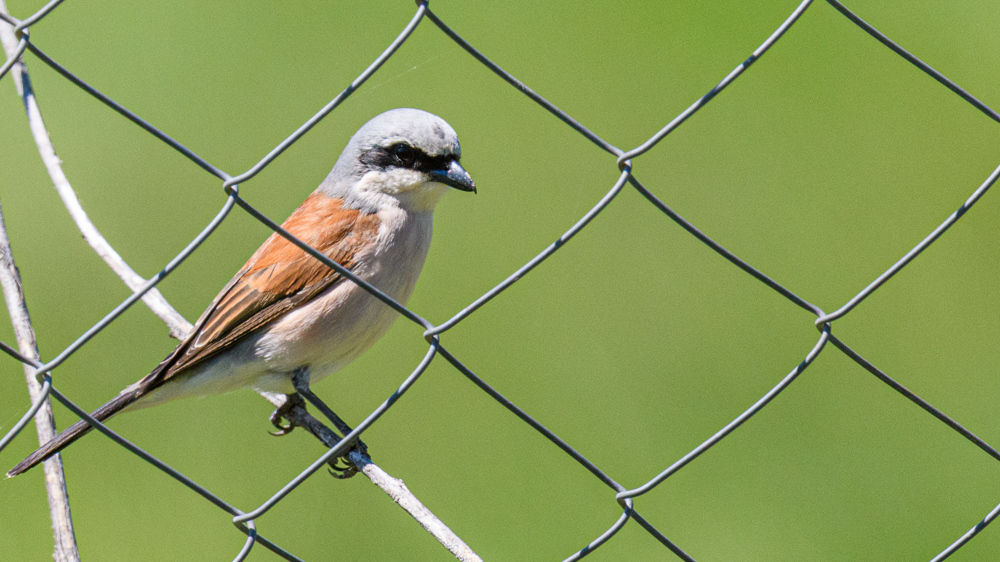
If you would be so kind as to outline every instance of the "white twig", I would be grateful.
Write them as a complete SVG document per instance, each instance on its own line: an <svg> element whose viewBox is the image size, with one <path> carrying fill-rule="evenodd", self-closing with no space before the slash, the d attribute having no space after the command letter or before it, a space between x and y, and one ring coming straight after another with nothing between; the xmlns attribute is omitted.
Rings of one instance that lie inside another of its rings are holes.
<svg viewBox="0 0 1000 562"><path fill-rule="evenodd" d="M352 463L356 466L376 485L380 488L458 559L463 562L482 562L481 558L460 538L417 499L407 487L402 480L392 477L372 462L367 456L363 456L355 451L351 451L349 457Z"/></svg>
<svg viewBox="0 0 1000 562"><path fill-rule="evenodd" d="M57 192L85 240L131 290L136 291L148 281L134 271L103 237L82 207L68 179L61 168L61 161L56 154L48 134L24 64L20 63L19 68L12 69L12 74L19 94L23 99L31 131L41 158ZM142 300L169 328L171 337L179 339L192 328L191 324L171 306L155 287L143 295ZM9 58L14 51L18 41L13 34L12 27L4 22L0 27L4 49ZM0 3L5 14L7 8Z"/></svg>
<svg viewBox="0 0 1000 562"><path fill-rule="evenodd" d="M13 258L2 212L0 206L0 283L12 322L20 353L27 358L40 360L34 332L24 297L20 277ZM79 562L79 556L76 544L64 474L60 455L55 455L43 463L47 493L54 533L54 557L57 562ZM56 435L54 420L50 402L46 396L44 403L35 414L35 423L40 445L46 443ZM30 398L33 403L41 397L41 386L34 377L34 368L25 364L24 369Z"/></svg>
<svg viewBox="0 0 1000 562"><path fill-rule="evenodd" d="M14 261L2 213L0 207L0 281L20 352L25 357L36 361L40 359L34 332L23 293L20 277ZM54 557L57 562L79 562L79 555L76 543L61 456L57 454L44 462L43 467L54 536ZM43 405L39 408L34 417L39 443L44 444L56 436L55 423L50 403L47 396ZM30 398L32 402L41 398L41 386L34 376L34 368L29 365L23 365Z"/></svg>
<svg viewBox="0 0 1000 562"><path fill-rule="evenodd" d="M451 552L454 557L463 562L482 562L481 558L459 537L418 500L414 494L408 489L402 480L392 477L372 462L369 457L352 450L348 456L351 462L367 477L413 518L429 533ZM339 437L322 423L309 414L304 406L296 404L282 417L316 436L325 446L331 448L338 443ZM287 399L285 395L269 393L260 394L277 407L282 407Z"/></svg>

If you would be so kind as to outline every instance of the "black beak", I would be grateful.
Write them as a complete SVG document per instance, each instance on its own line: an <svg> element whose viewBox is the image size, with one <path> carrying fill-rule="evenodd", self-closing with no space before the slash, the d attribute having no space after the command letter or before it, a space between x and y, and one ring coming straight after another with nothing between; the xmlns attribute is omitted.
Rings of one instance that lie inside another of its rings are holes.
<svg viewBox="0 0 1000 562"><path fill-rule="evenodd" d="M462 191L477 193L476 187L469 173L455 160L449 160L447 168L428 172L432 179L437 182L441 183Z"/></svg>

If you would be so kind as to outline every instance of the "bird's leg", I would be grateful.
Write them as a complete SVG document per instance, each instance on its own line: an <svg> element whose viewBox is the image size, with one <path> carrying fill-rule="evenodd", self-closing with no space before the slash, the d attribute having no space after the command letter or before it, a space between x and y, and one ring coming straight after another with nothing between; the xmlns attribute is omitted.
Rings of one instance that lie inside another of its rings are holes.
<svg viewBox="0 0 1000 562"><path fill-rule="evenodd" d="M274 436L281 436L286 435L292 431L296 426L293 420L286 418L286 414L292 410L296 405L304 407L305 403L302 397L297 394L288 394L284 403L279 407L274 410L270 416L270 422L279 430L270 434ZM287 421L287 425L283 422L283 421Z"/></svg>
<svg viewBox="0 0 1000 562"><path fill-rule="evenodd" d="M346 437L353 429L334 412L316 395L309 389L309 367L302 367L294 372L292 376L292 383L298 394L320 411ZM345 466L330 462L332 469L331 474L338 478L347 478L357 473L357 468L345 456L338 460L344 461ZM354 444L354 448L363 455L368 456L367 446L358 438Z"/></svg>
<svg viewBox="0 0 1000 562"><path fill-rule="evenodd" d="M352 428L348 425L318 397L309 389L309 375L308 368L303 368L294 372L292 378L293 386L299 394L320 411L326 417L333 423L335 427L345 435L351 432Z"/></svg>

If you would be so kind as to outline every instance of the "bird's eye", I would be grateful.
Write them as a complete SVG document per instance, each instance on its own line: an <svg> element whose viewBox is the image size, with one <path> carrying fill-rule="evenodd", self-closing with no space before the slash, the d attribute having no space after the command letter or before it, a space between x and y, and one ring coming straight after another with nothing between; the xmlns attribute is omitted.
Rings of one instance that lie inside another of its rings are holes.
<svg viewBox="0 0 1000 562"><path fill-rule="evenodd" d="M392 146L391 151L402 165L408 167L414 163L416 154L413 148L406 144L400 143Z"/></svg>

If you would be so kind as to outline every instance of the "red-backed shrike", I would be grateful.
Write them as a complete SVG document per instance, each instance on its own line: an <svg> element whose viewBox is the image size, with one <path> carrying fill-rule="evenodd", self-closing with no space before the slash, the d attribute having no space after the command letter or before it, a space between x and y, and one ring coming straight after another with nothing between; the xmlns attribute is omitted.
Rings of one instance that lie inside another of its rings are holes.
<svg viewBox="0 0 1000 562"><path fill-rule="evenodd" d="M119 412L140 409L182 397L215 394L248 387L258 391L293 394L292 374L307 370L313 383L351 363L385 334L399 313L276 233L261 246L200 317L191 333L155 370L91 414L102 421ZM412 293L430 246L434 206L449 187L474 192L475 183L459 163L460 147L456 132L441 117L416 109L393 109L372 119L355 133L325 180L282 225L289 232L403 304ZM82 419L7 472L8 476L18 475L54 454L92 429Z"/></svg>

